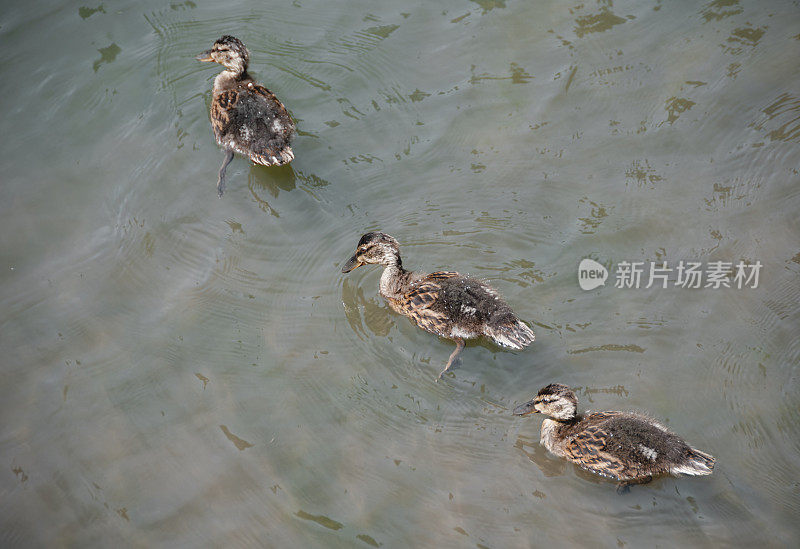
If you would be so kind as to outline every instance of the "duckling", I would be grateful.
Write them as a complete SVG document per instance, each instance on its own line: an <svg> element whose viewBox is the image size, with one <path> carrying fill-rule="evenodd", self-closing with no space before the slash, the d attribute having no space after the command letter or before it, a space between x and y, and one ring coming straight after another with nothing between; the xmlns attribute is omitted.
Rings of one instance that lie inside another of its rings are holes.
<svg viewBox="0 0 800 549"><path fill-rule="evenodd" d="M715 461L715 457L691 447L681 438L656 421L644 415L631 412L610 411L581 414L577 414L577 398L572 389L567 386L555 383L542 388L535 398L515 408L513 414L521 417L534 413L542 413L550 417L542 422L540 443L550 451L594 473L620 481L616 491L623 492L629 490L630 485L650 482L655 475L671 474L708 475L712 473Z"/></svg>
<svg viewBox="0 0 800 549"><path fill-rule="evenodd" d="M243 43L233 36L225 35L215 42L212 48L196 57L199 61L220 63L226 69L215 78L210 110L210 119L217 143L224 148L226 155L219 172L217 187L219 197L223 194L225 186L225 170L236 152L249 157L253 163L268 166L287 164L294 159L294 154L289 145L295 133L295 125L286 108L273 93L258 83L248 74L249 52Z"/></svg>
<svg viewBox="0 0 800 549"><path fill-rule="evenodd" d="M379 232L370 232L362 236L355 252L342 269L342 273L347 273L364 264L381 264L385 266L380 282L379 291L393 310L408 317L424 330L455 342L456 347L437 380L449 369L465 346L464 340L476 338L484 335L501 345L515 349L523 349L535 340L534 332L516 316L495 290L479 280L463 276L456 272L440 271L428 274L408 271L403 268L399 250L399 243L393 236Z"/></svg>

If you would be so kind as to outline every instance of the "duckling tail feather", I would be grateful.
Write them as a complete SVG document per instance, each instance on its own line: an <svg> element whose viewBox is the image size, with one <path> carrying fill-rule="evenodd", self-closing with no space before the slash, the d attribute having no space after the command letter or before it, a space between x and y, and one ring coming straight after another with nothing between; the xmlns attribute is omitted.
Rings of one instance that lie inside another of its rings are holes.
<svg viewBox="0 0 800 549"><path fill-rule="evenodd" d="M715 461L714 457L701 451L691 448L684 462L672 468L672 472L675 474L700 475L708 475L712 473Z"/></svg>
<svg viewBox="0 0 800 549"><path fill-rule="evenodd" d="M292 150L288 145L274 154L270 153L263 154L251 153L249 156L254 163L267 166L282 165L290 163L294 158L294 154Z"/></svg>
<svg viewBox="0 0 800 549"><path fill-rule="evenodd" d="M515 322L496 326L488 326L485 330L485 334L499 344L510 348L519 350L531 344L535 339L535 335L532 329L517 319Z"/></svg>

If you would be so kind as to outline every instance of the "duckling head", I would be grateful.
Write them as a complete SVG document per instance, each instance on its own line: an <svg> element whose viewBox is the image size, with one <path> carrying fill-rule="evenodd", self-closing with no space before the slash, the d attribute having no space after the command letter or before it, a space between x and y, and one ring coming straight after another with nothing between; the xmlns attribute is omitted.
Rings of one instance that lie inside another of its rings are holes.
<svg viewBox="0 0 800 549"><path fill-rule="evenodd" d="M555 383L547 386L540 390L535 398L515 408L513 414L519 416L524 416L534 413L542 413L555 419L560 420L567 421L576 417L577 411L577 399L575 394L572 389L565 385Z"/></svg>
<svg viewBox="0 0 800 549"><path fill-rule="evenodd" d="M236 74L241 74L245 72L249 63L249 52L243 43L238 39L229 35L225 35L216 41L211 49L204 52L196 57L197 60L207 62L217 62Z"/></svg>
<svg viewBox="0 0 800 549"><path fill-rule="evenodd" d="M401 266L401 261L399 253L399 243L395 238L387 234L379 232L371 232L363 235L358 243L356 251L348 260L342 268L342 273L347 273L364 264L377 264Z"/></svg>

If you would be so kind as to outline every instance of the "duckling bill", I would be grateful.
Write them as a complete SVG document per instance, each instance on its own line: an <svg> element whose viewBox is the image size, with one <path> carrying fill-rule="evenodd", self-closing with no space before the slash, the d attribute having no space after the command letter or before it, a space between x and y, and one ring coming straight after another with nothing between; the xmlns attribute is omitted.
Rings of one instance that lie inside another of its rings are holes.
<svg viewBox="0 0 800 549"><path fill-rule="evenodd" d="M461 275L457 272L441 271L430 273L412 272L403 268L397 240L390 235L378 232L371 232L362 236L355 252L343 266L342 272L347 273L365 264L384 264L384 270L380 280L379 293L395 311L408 317L424 330L455 342L456 346L439 378L450 368L465 345L464 340L486 336L501 345L514 349L523 349L535 340L534 332L516 316L495 290L479 280Z"/></svg>
<svg viewBox="0 0 800 549"><path fill-rule="evenodd" d="M217 186L219 197L224 193L226 168L234 156L234 152L247 156L254 163L266 166L289 164L295 157L290 145L295 133L295 125L286 108L273 93L258 83L248 74L249 52L243 43L233 36L225 35L215 42L213 48L196 57L199 61L220 63L225 69L214 79L213 94L210 110L211 123L217 143L225 150L226 155L219 172Z"/></svg>
<svg viewBox="0 0 800 549"><path fill-rule="evenodd" d="M515 408L512 414L523 417L533 413L542 413L548 416L542 423L540 443L550 451L594 473L619 481L618 492L626 491L630 485L650 482L654 476L667 474L708 475L712 473L715 461L715 457L691 447L681 438L656 421L644 415L631 412L608 411L583 414L577 414L577 398L571 388L560 384L550 384L540 390L535 398Z"/></svg>

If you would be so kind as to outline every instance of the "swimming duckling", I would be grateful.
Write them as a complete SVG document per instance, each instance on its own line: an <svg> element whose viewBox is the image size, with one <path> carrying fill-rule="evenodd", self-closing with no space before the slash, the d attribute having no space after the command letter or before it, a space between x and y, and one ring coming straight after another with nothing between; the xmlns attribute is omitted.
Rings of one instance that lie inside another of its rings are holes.
<svg viewBox="0 0 800 549"><path fill-rule="evenodd" d="M522 349L534 341L534 332L518 318L495 290L479 280L463 276L456 272L441 271L428 274L408 271L403 268L399 252L399 243L394 237L380 232L371 232L362 236L355 252L342 268L342 272L347 273L364 264L383 264L385 268L380 280L379 292L395 311L412 319L420 328L455 342L456 346L439 378L450 368L465 345L464 340L486 335L498 344L515 349Z"/></svg>
<svg viewBox="0 0 800 549"><path fill-rule="evenodd" d="M577 398L571 388L561 384L550 384L540 390L534 399L515 408L513 414L519 416L540 413L550 416L542 422L540 442L551 452L595 473L620 481L617 488L619 492L627 491L630 485L647 483L656 475L669 474L708 475L712 473L715 461L714 457L691 447L681 438L656 421L644 415L628 412L611 411L582 414L577 414Z"/></svg>
<svg viewBox="0 0 800 549"><path fill-rule="evenodd" d="M267 166L287 164L294 159L294 154L289 145L295 131L295 126L286 108L271 91L254 81L247 71L249 60L249 52L243 43L235 37L227 35L217 40L211 49L195 58L200 61L220 63L226 69L215 78L210 113L211 122L217 143L225 149L226 155L219 172L217 187L219 196L223 194L225 183L225 170L236 152L248 156L253 163Z"/></svg>

